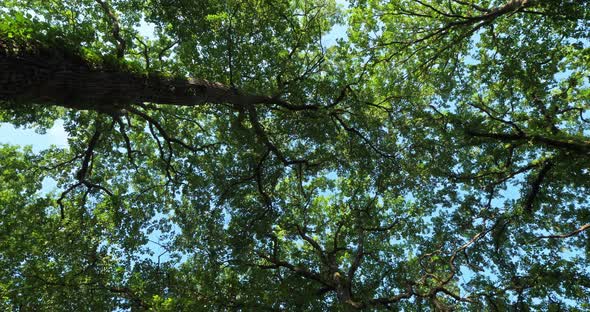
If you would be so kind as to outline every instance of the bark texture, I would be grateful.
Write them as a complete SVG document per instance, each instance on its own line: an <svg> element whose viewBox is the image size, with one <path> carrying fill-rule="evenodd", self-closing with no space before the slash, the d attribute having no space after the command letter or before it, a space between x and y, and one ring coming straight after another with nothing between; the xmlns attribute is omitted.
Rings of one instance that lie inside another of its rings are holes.
<svg viewBox="0 0 590 312"><path fill-rule="evenodd" d="M95 110L106 113L113 113L131 104L146 102L175 105L194 106L206 103L225 103L237 106L246 106L256 104L275 104L285 106L290 104L269 96L248 94L219 83L189 78L172 78L157 74L145 75L122 69L93 66L80 57L63 49L35 48L24 48L9 44L0 37L0 101L54 105L77 109Z"/></svg>

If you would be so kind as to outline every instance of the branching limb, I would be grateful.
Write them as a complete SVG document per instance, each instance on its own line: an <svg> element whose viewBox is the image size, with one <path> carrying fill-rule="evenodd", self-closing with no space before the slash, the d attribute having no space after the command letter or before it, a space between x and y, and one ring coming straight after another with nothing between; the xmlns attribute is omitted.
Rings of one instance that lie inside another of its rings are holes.
<svg viewBox="0 0 590 312"><path fill-rule="evenodd" d="M542 185L542 184L551 168L553 168L554 164L551 160L546 161L539 171L537 175L531 184L530 189L525 199L523 204L525 212L530 213L533 211L533 207L534 205Z"/></svg>
<svg viewBox="0 0 590 312"><path fill-rule="evenodd" d="M165 53L179 43L180 43L180 40L176 40L174 41L168 45L162 48L158 54L158 60L161 62L159 63L163 63L163 58Z"/></svg>
<svg viewBox="0 0 590 312"><path fill-rule="evenodd" d="M247 108L249 119L251 123L255 133L260 140L282 163L286 166L297 164L309 164L308 160L304 159L297 159L293 160L286 158L284 154L280 151L274 143L272 143L265 130L259 120L256 110L253 106L248 106Z"/></svg>
<svg viewBox="0 0 590 312"><path fill-rule="evenodd" d="M105 286L103 286L103 288L113 293L121 295L121 296L130 300L143 309L147 310L151 309L150 305L149 305L140 298L134 291L127 287Z"/></svg>
<svg viewBox="0 0 590 312"><path fill-rule="evenodd" d="M161 124L156 120L147 114L133 107L129 107L128 110L130 112L137 115L155 127L163 138L169 143L175 143L190 151L194 152L198 152L203 150L203 148L196 148L174 137L170 136Z"/></svg>
<svg viewBox="0 0 590 312"><path fill-rule="evenodd" d="M574 138L567 140L540 135L533 134L503 133L487 132L475 129L466 129L466 134L469 136L489 139L500 142L529 142L535 144L549 147L555 149L586 155L590 152L590 142L586 141L582 141Z"/></svg>
<svg viewBox="0 0 590 312"><path fill-rule="evenodd" d="M481 12L488 13L492 10L489 9L484 7L482 7L476 4L465 1L459 0L451 0L454 2L463 5L469 6Z"/></svg>
<svg viewBox="0 0 590 312"><path fill-rule="evenodd" d="M76 179L78 182L72 185L62 192L57 201L57 203L60 208L60 215L63 220L65 216L63 201L68 194L81 185L87 186L87 190L83 197L83 202L85 202L89 191L95 188L100 190L110 196L114 195L112 191L103 186L92 182L88 179L91 174L93 164L92 164L94 153L102 134L100 127L97 121L94 132L88 143L87 147L84 153L78 155L66 163L72 162L74 160L82 158L81 167L76 173Z"/></svg>
<svg viewBox="0 0 590 312"><path fill-rule="evenodd" d="M125 125L121 119L122 118L116 118L115 120L119 126L119 131L121 134L125 142L127 153L128 159L131 164L136 168L137 168L137 166L134 160L133 155L133 151L130 140L127 134L125 127Z"/></svg>
<svg viewBox="0 0 590 312"><path fill-rule="evenodd" d="M408 299L412 297L415 293L414 292L412 283L407 283L406 287L406 291L397 295L393 296L378 298L369 300L367 306L386 306L386 307L390 305L398 302L404 299Z"/></svg>
<svg viewBox="0 0 590 312"><path fill-rule="evenodd" d="M348 273L348 277L350 281L350 284L351 284L365 254L364 247L365 238L365 234L363 230L361 230L356 251L355 254L354 259L349 269ZM351 291L351 289L348 290Z"/></svg>
<svg viewBox="0 0 590 312"><path fill-rule="evenodd" d="M70 159L56 164L51 166L41 166L36 168L35 171L36 173L37 171L38 170L48 170L46 171L54 170L61 167L71 164L77 160L78 160L84 156L84 154L76 154L75 156Z"/></svg>
<svg viewBox="0 0 590 312"><path fill-rule="evenodd" d="M101 135L101 131L96 126L94 133L89 142L82 161L81 167L76 175L76 179L80 181L84 181L89 173L89 169L90 169L89 165L95 149L97 145Z"/></svg>
<svg viewBox="0 0 590 312"><path fill-rule="evenodd" d="M126 48L126 43L125 39L121 37L119 20L115 13L109 4L107 0L95 0L100 6L109 19L109 23L111 24L112 30L112 34L117 43L117 58L121 59L124 56Z"/></svg>
<svg viewBox="0 0 590 312"><path fill-rule="evenodd" d="M494 110L483 103L483 98L482 100L480 95L480 105L473 103L466 103L469 105L479 110L485 114L491 119L507 125L511 127L516 131L518 135L524 135L524 133L518 125L512 121L503 119L501 117L497 117L496 115L497 113L492 111Z"/></svg>
<svg viewBox="0 0 590 312"><path fill-rule="evenodd" d="M306 234L306 230L302 228L298 225L295 225L296 229L299 236L304 240L310 244L316 251L320 257L321 261L328 265L328 261L323 249L318 242L311 237Z"/></svg>
<svg viewBox="0 0 590 312"><path fill-rule="evenodd" d="M264 184L264 163L270 153L271 152L267 150L255 166L253 176L250 178L255 180L258 192L262 198L263 203L265 208L256 218L252 218L249 222L249 227L251 227L257 222L264 219L267 215L269 213L273 211L272 198L265 189Z"/></svg>
<svg viewBox="0 0 590 312"><path fill-rule="evenodd" d="M562 239L571 237L579 234L589 229L590 229L590 224L586 224L571 232L563 234L550 235L542 236L538 236L539 239Z"/></svg>
<svg viewBox="0 0 590 312"><path fill-rule="evenodd" d="M446 279L442 281L441 285L444 285L450 282L455 275L457 271L455 260L458 255L464 250L482 238L490 232L493 228L485 228L485 222L484 225L484 229L475 235L467 242L462 245L453 252L449 260L449 264L451 271L449 275Z"/></svg>
<svg viewBox="0 0 590 312"><path fill-rule="evenodd" d="M71 192L76 188L82 185L82 183L80 182L74 184L69 187L64 191L61 194L57 201L57 203L60 209L60 216L62 220L65 218L65 209L63 203L63 201L67 195Z"/></svg>
<svg viewBox="0 0 590 312"><path fill-rule="evenodd" d="M385 158L395 158L395 155L386 153L377 148L371 141L367 138L357 129L353 127L348 126L337 113L331 113L330 116L331 116L347 131L359 137L374 151L381 156Z"/></svg>
<svg viewBox="0 0 590 312"><path fill-rule="evenodd" d="M135 36L135 38L142 46L143 47L142 54L143 57L145 62L145 68L146 72L149 72L150 70L150 58L149 54L150 50L147 44L137 36Z"/></svg>
<svg viewBox="0 0 590 312"><path fill-rule="evenodd" d="M265 191L264 186L263 178L264 162L268 156L269 155L269 151L267 151L260 160L257 165L254 171L256 181L257 185L258 191L262 197L267 210L272 210L272 200L269 194Z"/></svg>
<svg viewBox="0 0 590 312"><path fill-rule="evenodd" d="M280 248L278 240L275 236L273 239L273 247L272 256L262 253L258 253L259 257L273 264L271 265L259 265L260 268L267 269L273 269L277 268L282 267L286 268L292 272L305 278L315 281L319 283L325 288L332 290L334 290L333 284L329 283L322 278L319 273L314 272L300 265L296 266L286 261L283 261L279 259Z"/></svg>
<svg viewBox="0 0 590 312"><path fill-rule="evenodd" d="M346 247L339 247L340 234L344 224L343 220L337 223L337 225L336 230L335 230L333 238L333 243L332 250L328 252L327 256L328 256L329 259L332 259L335 255L337 253L340 251L348 250L347 249Z"/></svg>

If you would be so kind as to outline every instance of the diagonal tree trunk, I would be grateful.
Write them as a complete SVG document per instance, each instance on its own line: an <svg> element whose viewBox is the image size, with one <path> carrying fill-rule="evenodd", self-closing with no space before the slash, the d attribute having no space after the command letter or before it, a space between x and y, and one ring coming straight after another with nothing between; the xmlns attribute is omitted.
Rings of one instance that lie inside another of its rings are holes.
<svg viewBox="0 0 590 312"><path fill-rule="evenodd" d="M20 49L10 44L0 36L0 101L7 101L19 103L30 103L61 106L74 109L91 110L112 114L134 103L150 102L170 105L195 106L206 103L218 104L225 103L240 107L258 104L277 105L291 110L314 109L319 107L308 105L295 105L271 96L249 94L220 83L188 78L172 78L159 74L144 75L123 69L94 67L77 55L56 47L37 49Z"/></svg>

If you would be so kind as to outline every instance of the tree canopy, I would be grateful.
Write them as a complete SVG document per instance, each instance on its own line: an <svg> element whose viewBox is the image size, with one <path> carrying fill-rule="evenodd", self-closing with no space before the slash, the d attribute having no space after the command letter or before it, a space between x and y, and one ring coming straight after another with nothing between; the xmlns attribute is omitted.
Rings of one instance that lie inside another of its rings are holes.
<svg viewBox="0 0 590 312"><path fill-rule="evenodd" d="M583 311L590 308L590 109L590 2L565 0L355 0L344 3L328 0L74 0L5 0L0 3L0 121L44 131L61 119L68 136L68 145L35 152L29 147L0 145L0 308L18 311L354 311L532 311ZM141 29L154 28L149 36Z"/></svg>

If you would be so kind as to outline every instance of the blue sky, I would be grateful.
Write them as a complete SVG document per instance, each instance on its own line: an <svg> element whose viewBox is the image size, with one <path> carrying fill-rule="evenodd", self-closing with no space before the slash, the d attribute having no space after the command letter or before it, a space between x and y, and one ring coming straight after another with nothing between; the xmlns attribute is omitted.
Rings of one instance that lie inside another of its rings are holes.
<svg viewBox="0 0 590 312"><path fill-rule="evenodd" d="M46 134L39 134L34 129L21 127L17 128L9 123L0 123L0 144L4 144L19 145L23 146L27 145L31 145L34 151L38 152L46 149L53 145L60 147L67 147L67 134L64 129L62 121L59 120L55 122L53 127L47 130Z"/></svg>

